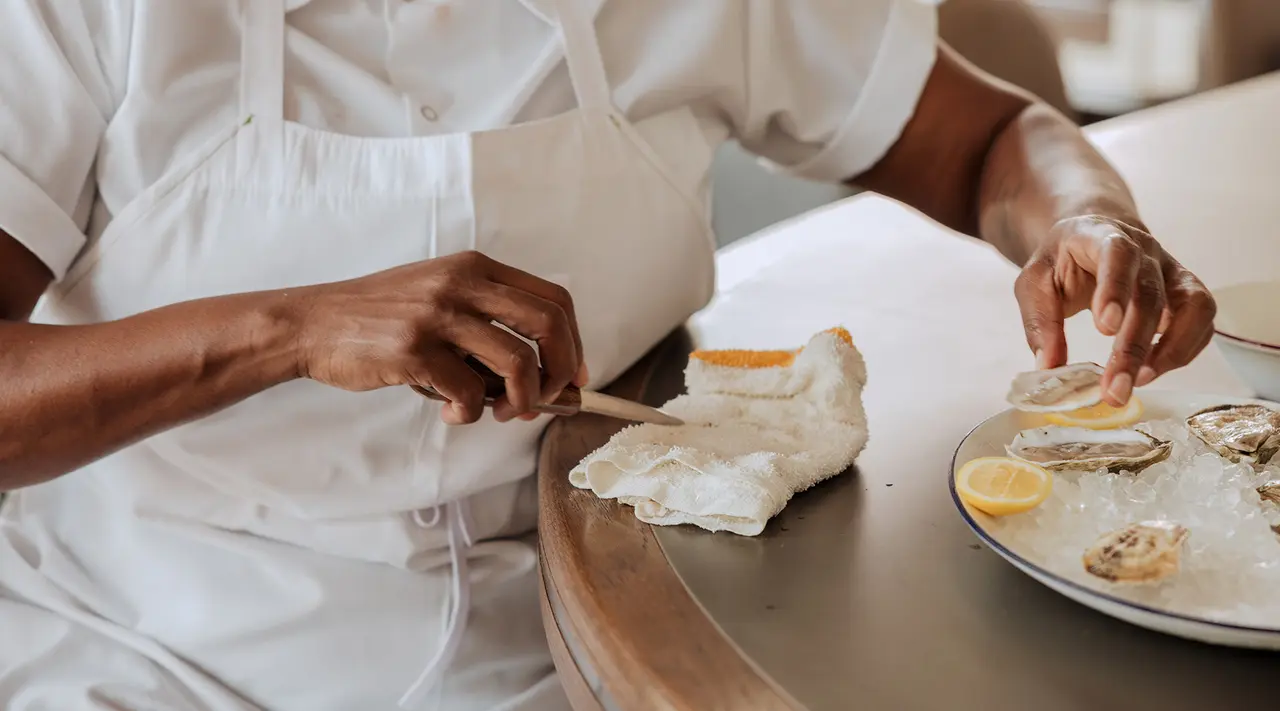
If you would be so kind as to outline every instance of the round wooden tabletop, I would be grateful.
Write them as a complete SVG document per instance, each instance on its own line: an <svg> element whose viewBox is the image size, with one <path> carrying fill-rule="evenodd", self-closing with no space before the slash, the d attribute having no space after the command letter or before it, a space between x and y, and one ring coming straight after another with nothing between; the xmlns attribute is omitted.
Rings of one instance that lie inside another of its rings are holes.
<svg viewBox="0 0 1280 711"><path fill-rule="evenodd" d="M585 415L559 420L546 433L539 468L544 618L558 669L577 709L966 709L1062 711L1083 708L1220 709L1274 706L1276 655L1211 647L1147 632L1084 608L1039 585L978 544L954 510L945 485L953 450L971 427L1001 409L1010 374L1031 367L1012 293L1016 270L983 244L947 232L895 203L868 195L845 201L773 228L721 253L716 300L613 385L612 392L658 405L681 392L684 360L695 342L700 347L791 347L831 325L846 325L869 364L865 398L872 438L854 469L794 498L759 537L746 538L682 527L651 527L637 521L629 508L569 486L567 471L622 424ZM1280 275L1280 243L1267 230L1280 219L1280 202L1269 195L1280 183L1280 78L1266 78L1101 125L1090 134L1133 183L1145 216L1157 236L1211 287ZM1241 396L1246 390L1212 346L1193 365L1159 380L1153 387ZM1110 346L1085 316L1067 324L1073 359L1104 359Z"/></svg>

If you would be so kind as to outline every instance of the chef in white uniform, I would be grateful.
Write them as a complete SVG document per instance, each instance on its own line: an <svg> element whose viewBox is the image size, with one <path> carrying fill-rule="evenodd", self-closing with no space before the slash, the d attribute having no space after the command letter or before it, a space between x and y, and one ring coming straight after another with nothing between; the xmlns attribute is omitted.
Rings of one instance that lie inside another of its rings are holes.
<svg viewBox="0 0 1280 711"><path fill-rule="evenodd" d="M944 223L986 238L1025 267L1018 289L1031 345L1045 366L1066 359L1060 319L1085 308L1118 343L1107 377L1113 398L1194 356L1207 337L1213 301L1143 228L1123 184L1067 121L1028 96L981 75L936 43L934 9L913 0L9 0L0 27L0 489L8 491L0 526L0 706L9 711L112 709L186 711L567 708L542 637L535 592L533 471L536 440L546 421L528 410L569 383L604 385L711 297L714 243L708 224L708 170L716 145L733 138L780 169L819 181L851 180L904 200ZM486 415L468 354L505 376L509 395ZM407 383L435 385L453 401L443 407L411 392Z"/></svg>

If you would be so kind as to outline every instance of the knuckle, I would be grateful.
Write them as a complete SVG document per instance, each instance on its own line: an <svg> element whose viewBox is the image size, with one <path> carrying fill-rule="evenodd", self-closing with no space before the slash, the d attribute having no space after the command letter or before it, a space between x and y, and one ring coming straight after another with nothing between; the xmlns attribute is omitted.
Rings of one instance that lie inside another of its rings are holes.
<svg viewBox="0 0 1280 711"><path fill-rule="evenodd" d="M544 327L547 333L557 332L563 328L567 330L571 320L568 311L557 304L552 304L542 315L545 320Z"/></svg>
<svg viewBox="0 0 1280 711"><path fill-rule="evenodd" d="M1148 264L1144 265L1140 272L1135 297L1142 304L1148 306L1158 306L1163 307L1165 298L1162 280L1158 269L1152 260L1148 260Z"/></svg>
<svg viewBox="0 0 1280 711"><path fill-rule="evenodd" d="M469 270L473 270L482 269L488 266L490 259L481 252L474 250L466 250L457 254L456 259L460 265Z"/></svg>
<svg viewBox="0 0 1280 711"><path fill-rule="evenodd" d="M522 345L522 347L512 349L507 356L507 363L514 374L523 374L529 371L537 369L537 358L532 349L527 346Z"/></svg>
<svg viewBox="0 0 1280 711"><path fill-rule="evenodd" d="M415 324L406 324L393 333L390 339L390 355L402 362L421 365L426 358L420 348L423 340L421 329L417 328Z"/></svg>
<svg viewBox="0 0 1280 711"><path fill-rule="evenodd" d="M565 308L572 308L573 304L572 296L568 289L561 285L553 283L550 294L553 301Z"/></svg>
<svg viewBox="0 0 1280 711"><path fill-rule="evenodd" d="M535 311L531 317L532 325L537 331L539 336L546 336L553 332L556 327L558 320L556 316L556 312L558 308L553 307L551 308L540 308Z"/></svg>
<svg viewBox="0 0 1280 711"><path fill-rule="evenodd" d="M1115 256L1127 259L1134 259L1141 255L1143 251L1139 245L1128 235L1121 232L1113 232L1103 239L1103 248Z"/></svg>
<svg viewBox="0 0 1280 711"><path fill-rule="evenodd" d="M1039 286L1051 273L1051 269L1042 262L1033 262L1024 267L1016 278L1014 285L1014 291L1017 298L1021 300L1039 291Z"/></svg>
<svg viewBox="0 0 1280 711"><path fill-rule="evenodd" d="M1217 314L1217 306L1216 301L1208 291L1201 287L1197 287L1190 290L1186 295L1186 304L1192 309L1211 318Z"/></svg>
<svg viewBox="0 0 1280 711"><path fill-rule="evenodd" d="M1121 355L1127 359L1135 367L1145 362L1150 350L1150 345L1139 341L1131 341L1123 346L1120 350Z"/></svg>
<svg viewBox="0 0 1280 711"><path fill-rule="evenodd" d="M448 270L440 274L437 281L436 287L426 298L431 301L436 302L435 305L442 306L456 296L465 292L468 288L471 280L466 276L466 272L462 270Z"/></svg>

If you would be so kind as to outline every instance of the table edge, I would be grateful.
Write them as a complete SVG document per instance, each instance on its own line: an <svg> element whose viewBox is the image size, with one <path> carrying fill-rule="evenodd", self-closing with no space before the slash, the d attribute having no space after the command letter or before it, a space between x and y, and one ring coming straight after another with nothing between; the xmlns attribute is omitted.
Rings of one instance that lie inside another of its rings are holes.
<svg viewBox="0 0 1280 711"><path fill-rule="evenodd" d="M636 519L631 508L570 486L566 472L589 451L601 445L625 423L591 415L579 415L555 420L544 435L538 460L540 566L544 585L559 599L563 617L546 606L542 609L549 643L556 652L556 669L566 676L568 688L581 683L584 663L595 672L609 696L608 705L623 711L749 709L761 711L794 711L797 707L740 652L693 598L670 564L650 526ZM642 399L655 373L687 353L688 336L682 328L651 351L607 390L614 395ZM588 659L576 658L564 643L566 627ZM602 699L575 701L575 710L599 709Z"/></svg>

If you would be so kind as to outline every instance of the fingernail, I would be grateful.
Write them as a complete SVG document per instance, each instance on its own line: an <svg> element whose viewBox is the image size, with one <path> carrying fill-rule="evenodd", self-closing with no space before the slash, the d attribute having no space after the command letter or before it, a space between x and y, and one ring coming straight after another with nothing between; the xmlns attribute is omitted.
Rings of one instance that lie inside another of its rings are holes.
<svg viewBox="0 0 1280 711"><path fill-rule="evenodd" d="M573 381L576 386L584 388L590 379L588 368L586 362L582 361Z"/></svg>
<svg viewBox="0 0 1280 711"><path fill-rule="evenodd" d="M543 398L541 402L544 405L552 403L559 399L563 393L563 390L558 390L548 396Z"/></svg>
<svg viewBox="0 0 1280 711"><path fill-rule="evenodd" d="M1123 321L1123 314L1121 306L1117 302L1112 302L1104 308L1100 321L1103 327L1113 332L1118 331Z"/></svg>
<svg viewBox="0 0 1280 711"><path fill-rule="evenodd" d="M1122 404L1127 402L1132 390L1132 377L1127 373L1120 373L1113 377L1108 392L1115 401Z"/></svg>
<svg viewBox="0 0 1280 711"><path fill-rule="evenodd" d="M1044 370L1048 368L1047 360L1044 354L1043 350L1036 350L1034 355L1035 357L1036 366L1037 370Z"/></svg>
<svg viewBox="0 0 1280 711"><path fill-rule="evenodd" d="M1145 365L1140 368L1135 386L1141 387L1151 383L1156 377L1156 373L1152 367L1147 365Z"/></svg>

